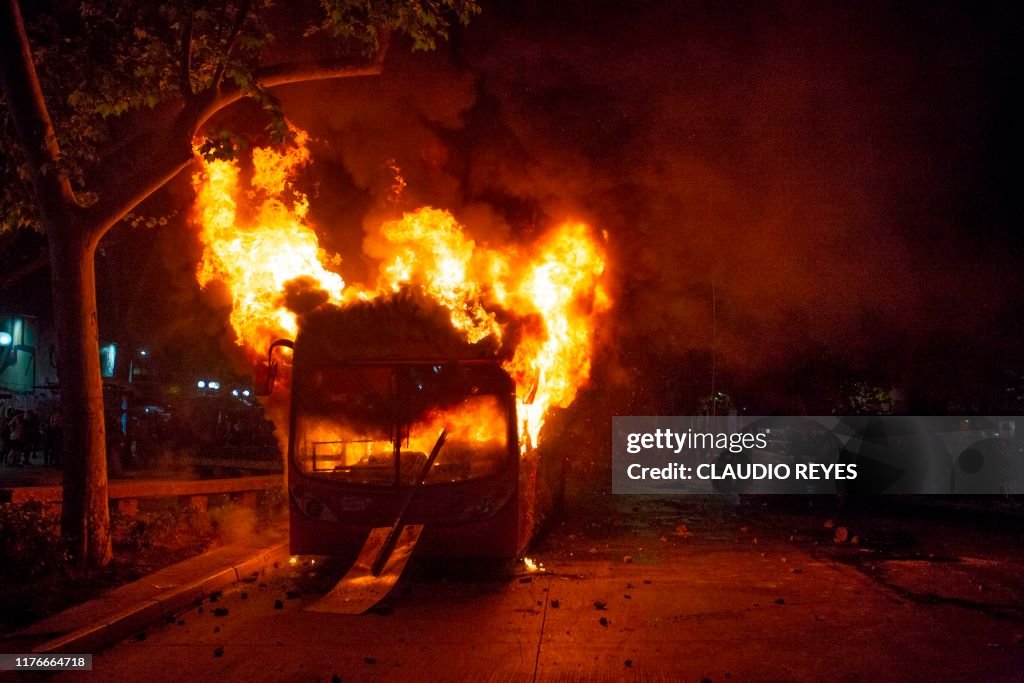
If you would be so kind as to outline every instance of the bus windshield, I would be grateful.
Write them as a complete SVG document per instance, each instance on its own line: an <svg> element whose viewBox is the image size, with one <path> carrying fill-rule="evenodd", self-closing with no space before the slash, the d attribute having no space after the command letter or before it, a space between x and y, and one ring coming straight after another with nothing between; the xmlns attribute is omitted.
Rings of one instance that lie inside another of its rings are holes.
<svg viewBox="0 0 1024 683"><path fill-rule="evenodd" d="M497 366L485 365L472 366L440 363L384 366L336 365L314 367L296 375L294 404L295 414L292 456L301 473L352 484L387 485L411 485L416 481L443 429L448 428L448 437L424 483L430 484L464 481L498 474L515 454L516 448L509 448L511 396L510 380Z"/></svg>

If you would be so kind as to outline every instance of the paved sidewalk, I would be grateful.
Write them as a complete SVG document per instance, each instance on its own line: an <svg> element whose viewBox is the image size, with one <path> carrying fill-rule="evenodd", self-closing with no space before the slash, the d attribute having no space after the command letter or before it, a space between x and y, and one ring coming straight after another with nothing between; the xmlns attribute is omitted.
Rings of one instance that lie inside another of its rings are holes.
<svg viewBox="0 0 1024 683"><path fill-rule="evenodd" d="M286 529L281 527L214 550L165 568L139 580L117 588L96 599L48 617L26 628L0 636L0 652L95 652L138 633L151 624L169 617L237 581L252 581L288 559L288 545Z"/></svg>

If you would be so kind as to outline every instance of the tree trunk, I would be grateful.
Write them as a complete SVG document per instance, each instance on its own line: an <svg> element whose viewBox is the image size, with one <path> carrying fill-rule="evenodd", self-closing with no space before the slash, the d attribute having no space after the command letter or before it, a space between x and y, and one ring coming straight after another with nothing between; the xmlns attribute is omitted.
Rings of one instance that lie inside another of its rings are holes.
<svg viewBox="0 0 1024 683"><path fill-rule="evenodd" d="M60 382L60 402L64 420L64 452L63 495L61 527L65 545L74 561L81 567L97 568L109 563L112 553L110 537L103 393L99 354L95 275L95 243L69 226L48 226L57 338L57 357Z"/></svg>

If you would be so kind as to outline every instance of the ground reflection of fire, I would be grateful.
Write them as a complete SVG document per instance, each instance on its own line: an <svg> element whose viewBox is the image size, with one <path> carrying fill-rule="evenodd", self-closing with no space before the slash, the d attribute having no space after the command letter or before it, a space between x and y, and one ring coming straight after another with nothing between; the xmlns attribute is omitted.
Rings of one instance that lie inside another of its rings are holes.
<svg viewBox="0 0 1024 683"><path fill-rule="evenodd" d="M377 281L372 287L348 287L337 271L341 261L324 253L306 219L308 199L291 185L295 172L310 160L305 132L297 131L295 144L284 152L262 147L253 151L251 177L245 183L240 164L233 160L203 160L193 182L197 191L196 218L205 250L196 276L203 287L217 280L227 285L232 301L231 323L241 344L254 359L262 357L273 339L296 336L297 316L285 305L285 290L301 279L321 302L343 307L350 302L371 300L407 287L418 288L450 312L451 323L471 345L486 339L500 341L508 358L504 367L516 382L521 448L535 447L548 409L568 406L590 376L596 321L612 305L604 279L606 260L603 242L583 223L569 221L550 230L536 245L495 247L476 243L448 211L425 207L383 224L375 241L383 246ZM514 323L515 334L507 334Z"/></svg>

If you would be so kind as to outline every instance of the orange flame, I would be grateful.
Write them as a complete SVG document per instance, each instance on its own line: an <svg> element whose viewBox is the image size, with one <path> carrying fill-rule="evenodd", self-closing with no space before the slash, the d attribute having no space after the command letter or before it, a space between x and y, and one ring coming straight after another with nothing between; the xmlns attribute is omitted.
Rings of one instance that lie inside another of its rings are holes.
<svg viewBox="0 0 1024 683"><path fill-rule="evenodd" d="M490 338L514 345L504 366L518 386L520 443L524 451L536 445L549 408L569 406L590 377L596 321L612 305L604 280L606 260L603 244L583 222L567 222L553 229L531 248L513 247L496 248L476 243L448 211L425 207L383 224L367 246L380 263L375 289L348 288L337 271L340 259L328 257L320 248L315 231L305 222L308 200L291 185L295 174L309 159L306 133L297 131L295 147L283 152L267 148L254 149L250 186L245 188L237 160L204 160L194 179L197 195L195 213L205 251L196 275L202 287L219 280L230 290L233 305L230 320L239 342L255 356L262 356L272 339L296 335L296 316L283 305L285 284L300 277L311 278L334 305L371 298L409 286L417 287L449 311L452 324L471 344ZM251 218L239 216L238 202L256 206ZM517 321L520 334L508 335L509 320Z"/></svg>

